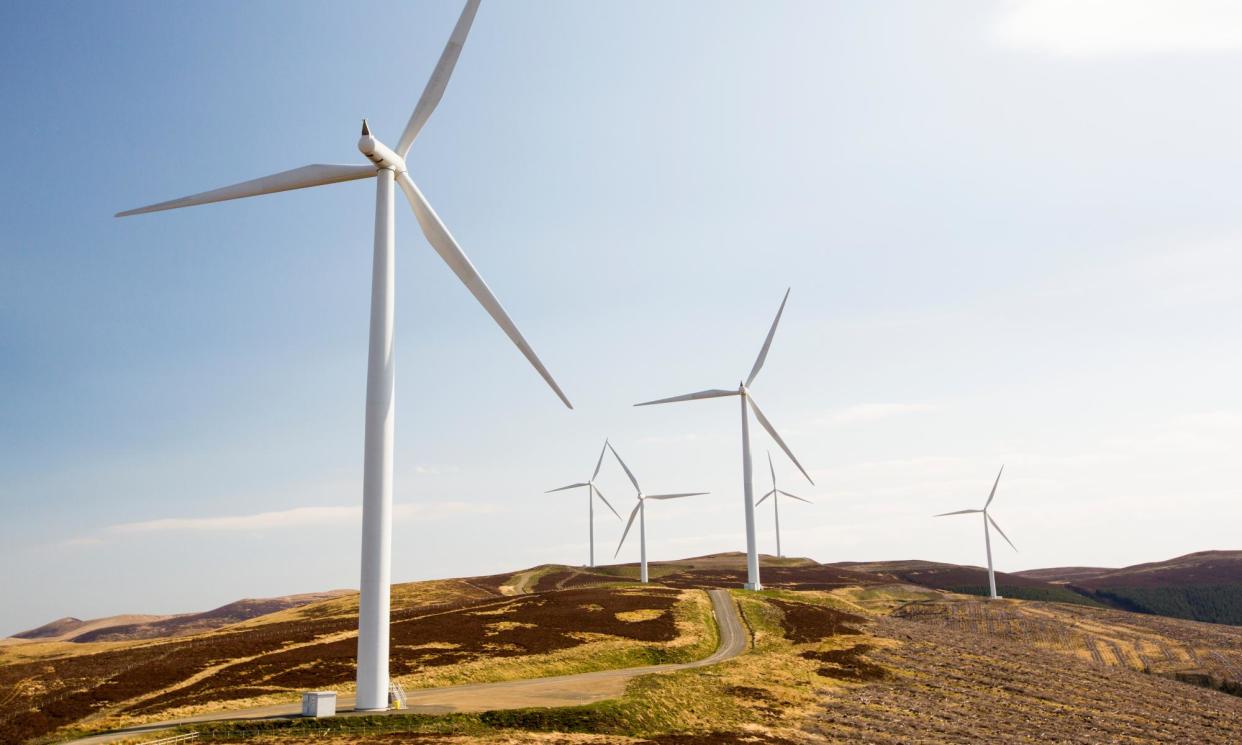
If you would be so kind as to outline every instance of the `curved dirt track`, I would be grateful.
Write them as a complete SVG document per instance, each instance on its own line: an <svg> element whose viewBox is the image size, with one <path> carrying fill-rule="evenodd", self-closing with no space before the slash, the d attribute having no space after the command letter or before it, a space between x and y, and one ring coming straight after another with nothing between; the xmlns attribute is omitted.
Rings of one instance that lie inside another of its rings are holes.
<svg viewBox="0 0 1242 745"><path fill-rule="evenodd" d="M718 647L712 655L695 662L646 666L560 676L413 690L407 693L407 709L377 713L421 713L476 712L488 710L579 705L619 697L631 679L646 674L669 672L713 665L741 654L747 648L747 636L735 604L727 590L709 589L720 638ZM137 726L75 740L72 745L103 745L141 734L158 731L181 725L213 721L300 717L300 704L285 704L221 712ZM354 696L344 695L338 698L338 715L353 715Z"/></svg>

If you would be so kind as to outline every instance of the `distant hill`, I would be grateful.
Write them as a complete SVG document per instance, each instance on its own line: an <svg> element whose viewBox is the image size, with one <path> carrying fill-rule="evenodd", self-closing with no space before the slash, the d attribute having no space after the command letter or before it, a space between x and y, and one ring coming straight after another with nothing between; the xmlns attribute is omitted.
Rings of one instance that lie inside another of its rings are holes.
<svg viewBox="0 0 1242 745"><path fill-rule="evenodd" d="M1242 625L1242 551L1203 551L1164 561L1141 564L1118 569L1079 567L1042 569L1019 572L1017 576L1058 585L1079 594L1110 606L1126 610L1218 623Z"/></svg>
<svg viewBox="0 0 1242 745"><path fill-rule="evenodd" d="M62 618L39 627L13 635L13 639L72 642L125 641L181 636L209 631L280 611L335 598L353 592L346 590L330 591L261 599L242 599L205 612L173 615L120 615L86 621L70 617Z"/></svg>
<svg viewBox="0 0 1242 745"><path fill-rule="evenodd" d="M1073 567L1038 569L1012 573L997 572L998 593L1008 598L1094 605L1200 621L1242 625L1242 551L1203 551L1169 560L1119 568ZM354 594L346 589L262 599L243 599L206 612L174 615L124 615L88 620L66 617L14 635L4 644L26 641L109 642L184 636L210 631L276 613ZM987 577L985 568L917 560L820 564L808 558L780 558L761 554L765 587L805 590L901 583L965 594L987 595ZM447 595L475 591L490 594L557 590L637 578L637 564L620 564L591 569L558 565L532 568L523 572L457 580ZM651 562L652 579L670 586L739 586L745 579L745 554L729 552L666 562ZM420 593L428 593L428 583L420 583Z"/></svg>
<svg viewBox="0 0 1242 745"><path fill-rule="evenodd" d="M83 620L71 617L61 618L30 630L15 634L10 638L19 639L49 641L69 641L80 635L101 629L126 625L156 623L175 617L167 615L126 614L88 620Z"/></svg>
<svg viewBox="0 0 1242 745"><path fill-rule="evenodd" d="M30 630L14 634L14 638L30 639L53 638L66 636L87 623L79 618L65 617Z"/></svg>
<svg viewBox="0 0 1242 745"><path fill-rule="evenodd" d="M1008 598L1053 601L1102 606L1124 610L1206 622L1242 625L1242 551L1203 551L1168 560L1120 568L1074 567L1036 569L1012 573L996 572L998 594ZM986 568L915 560L872 562L842 562L826 565L837 569L889 577L920 586L966 594L986 595L988 591Z"/></svg>
<svg viewBox="0 0 1242 745"><path fill-rule="evenodd" d="M986 596L989 592L986 568L917 560L901 560L878 562L838 562L827 566L849 571L892 577L903 582L951 592ZM996 572L997 591L1001 596L1009 598L1100 605L1098 601L1056 583L1025 575Z"/></svg>

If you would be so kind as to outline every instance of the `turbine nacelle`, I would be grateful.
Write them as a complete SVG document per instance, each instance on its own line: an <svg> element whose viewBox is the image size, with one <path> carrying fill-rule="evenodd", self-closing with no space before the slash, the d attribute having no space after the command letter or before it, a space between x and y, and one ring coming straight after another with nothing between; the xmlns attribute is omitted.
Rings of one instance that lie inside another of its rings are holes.
<svg viewBox="0 0 1242 745"><path fill-rule="evenodd" d="M370 132L368 124L364 118L363 123L362 134L358 142L359 151L381 169L390 169L397 173L405 173L407 169L404 159L394 151L382 143Z"/></svg>

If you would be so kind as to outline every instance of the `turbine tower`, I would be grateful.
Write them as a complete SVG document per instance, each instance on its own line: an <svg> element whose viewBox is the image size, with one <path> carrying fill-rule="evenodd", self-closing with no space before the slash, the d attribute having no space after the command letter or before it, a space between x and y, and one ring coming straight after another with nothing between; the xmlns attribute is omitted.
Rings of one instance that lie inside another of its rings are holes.
<svg viewBox="0 0 1242 745"><path fill-rule="evenodd" d="M713 389L636 404L640 406L731 396L739 396L741 401L742 468L747 549L747 580L744 587L748 590L762 590L755 533L754 504L749 432L749 410L753 412L757 420L812 485L813 481L760 409L749 389L763 366L789 295L788 288L759 354L747 378L735 390Z"/></svg>
<svg viewBox="0 0 1242 745"><path fill-rule="evenodd" d="M595 568L594 553L593 508L595 496L599 498L620 521L621 517L603 495L594 482L598 476L604 456L609 446L607 438L598 459L597 464L590 480L576 483L550 490L544 493L551 493L583 487L588 487L589 540L590 544L589 567Z"/></svg>
<svg viewBox="0 0 1242 745"><path fill-rule="evenodd" d="M805 499L785 491L778 489L772 459L769 451L767 455L769 462L773 488L756 502L756 507L761 504L771 496L774 504L775 527L777 551L777 558L783 558L781 547L780 532L779 505L779 496L785 496L800 501L811 504L810 500Z"/></svg>
<svg viewBox="0 0 1242 745"><path fill-rule="evenodd" d="M997 488L1004 466L1002 465L983 509L970 509L938 514L933 517L981 513L983 517L983 522L987 559L990 599L1001 599L997 593L991 548L989 522L1016 552L1016 547L990 515L988 509L995 496Z"/></svg>
<svg viewBox="0 0 1242 745"><path fill-rule="evenodd" d="M404 193L427 241L566 405L573 407L407 172L405 156L442 97L477 10L480 0L468 0L445 48L394 150L377 139L364 119L358 148L369 161L367 165L314 164L210 191L119 213L120 217L375 177L377 183L365 422L363 489L363 514L356 709L380 710L388 708L389 670L389 631L394 409L394 184Z"/></svg>
<svg viewBox="0 0 1242 745"><path fill-rule="evenodd" d="M648 495L644 494L635 477L612 446L606 445L612 452L635 488L637 503L632 511L614 556L618 555L637 515L640 525L640 582L645 583L649 582L645 535L645 501L649 499L662 500L709 494L706 492Z"/></svg>

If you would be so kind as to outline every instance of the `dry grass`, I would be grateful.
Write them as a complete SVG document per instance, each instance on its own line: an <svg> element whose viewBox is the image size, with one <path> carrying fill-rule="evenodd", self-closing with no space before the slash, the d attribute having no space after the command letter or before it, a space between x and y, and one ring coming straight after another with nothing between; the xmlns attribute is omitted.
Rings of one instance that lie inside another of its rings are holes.
<svg viewBox="0 0 1242 745"><path fill-rule="evenodd" d="M1181 672L1213 665L1222 676L1242 669L1242 630L1047 602L985 601L902 585L887 585L799 592L784 590L734 594L754 643L746 654L714 666L634 678L622 699L579 707L511 712L504 716L384 717L393 733L314 733L315 743L508 743L537 744L650 743L686 745L867 742L1068 741L1087 743L1169 741L1229 744L1242 741L1242 699L1140 672ZM670 640L640 642L606 634L575 634L577 645L521 656L480 656L457 664L421 667L398 679L407 689L539 677L703 658L719 644L709 597L702 590L682 590L671 607L677 634ZM573 619L596 614L628 624L653 623L664 612L590 596L565 592ZM528 629L509 612L520 597L466 612L503 643L503 633ZM303 739L312 733L293 729L249 738L247 742L272 743ZM619 598L671 591L630 586L607 590ZM552 602L563 593L529 596L528 602ZM195 707L196 712L239 705L232 701ZM453 652L454 646L431 640L425 647Z"/></svg>
<svg viewBox="0 0 1242 745"><path fill-rule="evenodd" d="M506 658L489 657L444 667L426 667L397 679L406 689L415 689L565 675L608 669L616 669L653 664L693 661L708 656L717 647L718 639L710 599L704 591L685 591L679 594L673 612L677 631L676 638L668 642L640 643L611 636L588 634L577 635L583 644L545 654ZM631 622L654 620L662 615L661 611L646 609L615 614L619 619Z"/></svg>
<svg viewBox="0 0 1242 745"><path fill-rule="evenodd" d="M644 609L646 610L630 611L616 613L615 617L619 620L626 622L639 622L652 620L659 617L660 612L652 609Z"/></svg>
<svg viewBox="0 0 1242 745"><path fill-rule="evenodd" d="M1174 676L1181 674L1200 674L1213 677L1223 685L1233 684L1242 690L1242 628L1129 613L1122 611L1074 605L1007 600L993 601L947 597L938 600L912 603L897 610L893 615L918 622L1022 643L1030 647L1086 663L1127 668L1138 671Z"/></svg>

